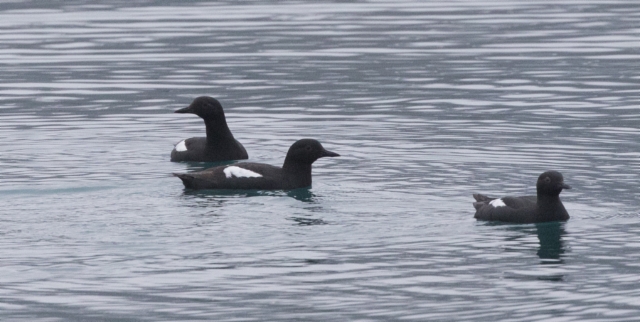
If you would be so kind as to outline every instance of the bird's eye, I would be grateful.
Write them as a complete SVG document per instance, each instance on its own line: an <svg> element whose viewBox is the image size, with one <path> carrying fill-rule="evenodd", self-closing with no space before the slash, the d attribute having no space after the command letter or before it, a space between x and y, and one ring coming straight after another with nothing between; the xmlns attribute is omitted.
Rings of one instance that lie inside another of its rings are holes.
<svg viewBox="0 0 640 322"><path fill-rule="evenodd" d="M308 151L312 150L311 149L311 146L307 146L304 148Z"/></svg>
<svg viewBox="0 0 640 322"><path fill-rule="evenodd" d="M544 182L546 183L550 183L551 181L552 180L548 177L545 177Z"/></svg>

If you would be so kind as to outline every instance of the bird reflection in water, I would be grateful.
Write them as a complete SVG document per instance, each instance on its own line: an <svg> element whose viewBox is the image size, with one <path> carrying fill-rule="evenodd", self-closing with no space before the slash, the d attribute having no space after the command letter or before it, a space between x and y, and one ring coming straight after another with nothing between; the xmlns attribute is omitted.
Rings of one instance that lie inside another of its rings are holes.
<svg viewBox="0 0 640 322"><path fill-rule="evenodd" d="M183 189L183 196L191 196L208 198L211 197L229 197L242 196L246 197L269 196L281 196L285 195L300 201L310 203L316 203L316 196L308 187L284 191L280 190L271 191L273 190L243 190L221 189L201 190Z"/></svg>
<svg viewBox="0 0 640 322"><path fill-rule="evenodd" d="M537 234L540 244L540 246L537 252L538 257L542 260L542 264L554 264L563 263L562 256L565 252L564 242L562 238L566 233L564 228L565 222L546 222L544 223L536 223Z"/></svg>
<svg viewBox="0 0 640 322"><path fill-rule="evenodd" d="M313 203L316 201L316 197L314 193L308 188L297 188L299 189L295 189L287 191L287 195L297 200L304 202Z"/></svg>

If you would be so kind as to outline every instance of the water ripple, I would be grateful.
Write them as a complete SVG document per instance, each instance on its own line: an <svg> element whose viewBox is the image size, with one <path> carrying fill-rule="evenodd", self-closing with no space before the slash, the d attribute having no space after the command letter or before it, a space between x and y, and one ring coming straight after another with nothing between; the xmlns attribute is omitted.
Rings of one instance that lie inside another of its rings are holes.
<svg viewBox="0 0 640 322"><path fill-rule="evenodd" d="M7 1L0 4L0 133L5 139L0 168L3 227L0 231L0 317L11 320L265 320L382 320L629 321L638 315L638 223L640 166L637 139L640 78L634 68L640 47L639 10L633 3L613 1L463 1L440 3L408 0L356 2L262 2L180 3L172 1L116 2L111 3ZM201 119L171 113L200 95L213 95L222 101L231 130L249 151L251 161L280 165L290 144L301 137L318 138L327 148L343 156L315 163L313 188L289 192L222 193L185 191L171 173L201 170L213 165L169 163L169 151L181 138L204 135ZM471 193L503 194L534 194L537 174L557 168L574 188L561 195L573 219L566 223L509 226L474 221Z"/></svg>

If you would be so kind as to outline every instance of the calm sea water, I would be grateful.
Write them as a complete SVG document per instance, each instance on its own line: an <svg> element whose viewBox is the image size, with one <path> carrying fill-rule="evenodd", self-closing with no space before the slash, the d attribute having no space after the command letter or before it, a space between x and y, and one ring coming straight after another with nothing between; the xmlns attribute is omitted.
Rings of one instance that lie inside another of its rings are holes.
<svg viewBox="0 0 640 322"><path fill-rule="evenodd" d="M166 1L47 1L1 1L0 6L0 219L0 320L58 321L263 320L365 321L376 320L631 321L640 316L640 143L640 4L629 1L472 1L399 1L282 2L278 1L198 2ZM280 165L290 144L303 137L315 138L343 157L319 160L314 167L314 187L290 192L226 193L186 191L171 173L200 170L213 164L169 163L169 152L180 139L204 134L203 122L195 116L172 114L200 94L214 96L223 103L231 130L249 151L251 161ZM572 218L568 222L533 225L488 224L474 221L471 194L534 194L537 175L550 168L560 171L574 188L561 195Z"/></svg>

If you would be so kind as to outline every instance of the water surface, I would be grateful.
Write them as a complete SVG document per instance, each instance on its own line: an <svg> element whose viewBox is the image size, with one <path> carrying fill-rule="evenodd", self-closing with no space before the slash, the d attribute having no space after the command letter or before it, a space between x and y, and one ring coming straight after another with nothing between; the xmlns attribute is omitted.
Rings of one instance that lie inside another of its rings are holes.
<svg viewBox="0 0 640 322"><path fill-rule="evenodd" d="M4 153L0 155L0 195L3 223L0 234L0 320L58 321L211 320L385 320L630 321L640 314L640 277L639 162L640 80L636 67L640 48L640 6L628 1L466 1L426 3L412 1L312 2L247 1L235 2L121 1L89 4L79 1L3 1L0 5L0 131ZM187 192L171 173L197 171L213 164L168 162L172 146L183 138L205 134L200 118L172 113L200 95L212 95L222 101L231 130L248 150L251 161L280 165L290 144L303 137L315 138L342 157L319 160L314 166L313 187L289 192ZM534 194L536 176L548 169L560 170L573 188L561 195L572 218L566 223L515 225L476 223L471 194Z"/></svg>

